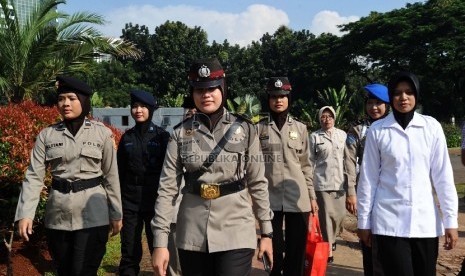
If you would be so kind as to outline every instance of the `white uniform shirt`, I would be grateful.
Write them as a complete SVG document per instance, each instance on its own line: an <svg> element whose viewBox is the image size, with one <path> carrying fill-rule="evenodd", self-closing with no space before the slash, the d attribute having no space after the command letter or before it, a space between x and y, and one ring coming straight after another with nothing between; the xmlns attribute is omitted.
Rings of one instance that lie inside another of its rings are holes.
<svg viewBox="0 0 465 276"><path fill-rule="evenodd" d="M358 229L371 229L373 234L401 237L436 237L444 234L444 228L458 228L458 199L454 183L452 168L448 153L445 137L440 124L434 118L415 113L413 118L405 130L398 124L391 112L385 119L375 122L368 131L357 194L358 222ZM433 195L433 186L442 209L439 210Z"/></svg>

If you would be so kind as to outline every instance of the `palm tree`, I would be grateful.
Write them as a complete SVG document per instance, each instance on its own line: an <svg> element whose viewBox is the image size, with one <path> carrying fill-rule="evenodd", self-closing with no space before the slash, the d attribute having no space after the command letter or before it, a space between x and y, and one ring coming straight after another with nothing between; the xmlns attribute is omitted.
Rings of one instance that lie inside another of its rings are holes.
<svg viewBox="0 0 465 276"><path fill-rule="evenodd" d="M8 101L18 101L36 97L45 92L47 88L53 88L55 76L59 74L86 73L89 68L89 62L95 57L96 53L106 53L121 57L136 58L140 57L141 53L132 43L116 38L103 37L92 25L104 25L104 19L99 15L92 13L81 12L70 15L57 11L56 7L60 4L66 4L65 0L48 0L40 1L23 24L18 16L12 16L11 10L16 15L16 9L13 2L13 9L9 8L9 0L0 0L1 9L0 14L0 95L6 97Z"/></svg>

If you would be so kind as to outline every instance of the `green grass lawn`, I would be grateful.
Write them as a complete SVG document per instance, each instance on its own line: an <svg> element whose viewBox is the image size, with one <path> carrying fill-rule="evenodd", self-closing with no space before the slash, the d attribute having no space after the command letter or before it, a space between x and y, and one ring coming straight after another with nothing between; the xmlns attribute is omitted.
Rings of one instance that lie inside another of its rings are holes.
<svg viewBox="0 0 465 276"><path fill-rule="evenodd" d="M120 235L117 235L113 237L110 237L107 243L106 248L106 253L103 259L99 269L97 275L101 276L105 276L109 273L113 273L117 272L121 256L121 252Z"/></svg>

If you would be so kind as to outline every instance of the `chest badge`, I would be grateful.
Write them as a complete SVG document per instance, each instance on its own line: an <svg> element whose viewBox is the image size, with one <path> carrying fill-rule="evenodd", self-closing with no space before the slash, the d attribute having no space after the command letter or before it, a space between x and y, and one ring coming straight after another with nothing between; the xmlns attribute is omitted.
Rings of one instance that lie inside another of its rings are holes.
<svg viewBox="0 0 465 276"><path fill-rule="evenodd" d="M296 140L298 137L298 135L296 131L290 131L289 134L289 138L292 140Z"/></svg>
<svg viewBox="0 0 465 276"><path fill-rule="evenodd" d="M191 129L186 129L185 131L185 135L188 136L192 136L193 132L193 130Z"/></svg>

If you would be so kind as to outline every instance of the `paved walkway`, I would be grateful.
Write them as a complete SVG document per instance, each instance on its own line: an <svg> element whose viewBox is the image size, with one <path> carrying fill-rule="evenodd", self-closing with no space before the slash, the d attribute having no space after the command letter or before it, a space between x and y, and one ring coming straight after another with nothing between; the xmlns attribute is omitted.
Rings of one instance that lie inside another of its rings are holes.
<svg viewBox="0 0 465 276"><path fill-rule="evenodd" d="M333 253L334 257L334 263L329 264L326 275L361 276L363 276L363 271L362 256L358 240L354 232L356 228L356 219L352 216L348 215L343 223L345 229L341 235L337 240L337 250ZM451 251L442 250L443 238L440 239L440 249L437 267L438 271L437 275L446 276L457 275L460 269L461 262L465 256L465 203L462 199L460 202L459 223L459 243L457 248ZM459 151L450 153L451 160L454 170L455 183L465 183L465 169L461 164ZM150 256L147 248L144 253L144 258L141 264L142 269L140 275L143 276L153 275L151 264ZM251 276L264 276L268 275L263 269L263 265L254 256L253 267Z"/></svg>

